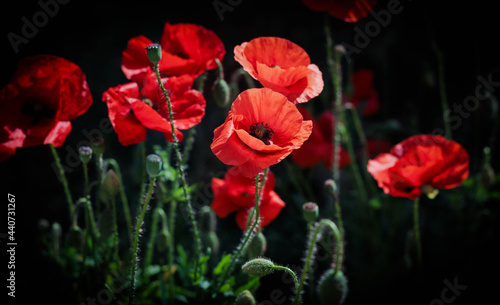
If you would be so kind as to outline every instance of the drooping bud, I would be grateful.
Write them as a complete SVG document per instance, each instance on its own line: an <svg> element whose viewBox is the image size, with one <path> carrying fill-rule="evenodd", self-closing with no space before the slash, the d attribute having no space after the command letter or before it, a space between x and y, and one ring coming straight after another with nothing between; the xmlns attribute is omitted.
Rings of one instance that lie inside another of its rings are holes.
<svg viewBox="0 0 500 305"><path fill-rule="evenodd" d="M238 295L235 301L235 305L255 305L256 303L255 299L252 294L249 290L244 290Z"/></svg>
<svg viewBox="0 0 500 305"><path fill-rule="evenodd" d="M160 44L155 43L155 44L148 45L146 48L147 52L148 59L153 65L157 65L160 61L162 56L161 55L161 48Z"/></svg>
<svg viewBox="0 0 500 305"><path fill-rule="evenodd" d="M270 260L263 258L257 258L249 261L242 266L242 270L246 273L255 276L262 277L270 274L273 273L275 264Z"/></svg>
<svg viewBox="0 0 500 305"><path fill-rule="evenodd" d="M162 168L162 160L160 156L155 154L151 154L146 157L146 170L147 174L151 177L157 177L160 172Z"/></svg>
<svg viewBox="0 0 500 305"><path fill-rule="evenodd" d="M78 148L78 149L80 160L85 164L87 164L90 160L92 156L92 148L88 146L82 146Z"/></svg>
<svg viewBox="0 0 500 305"><path fill-rule="evenodd" d="M214 84L212 92L213 96L214 99L218 106L223 107L227 106L229 104L230 100L230 90L229 86L225 80L223 79L218 79Z"/></svg>
<svg viewBox="0 0 500 305"><path fill-rule="evenodd" d="M322 276L319 281L317 291L319 300L321 305L339 305L343 303L346 297L347 293L347 280L343 273L339 270L335 273L334 269L328 269Z"/></svg>
<svg viewBox="0 0 500 305"><path fill-rule="evenodd" d="M263 256L267 248L267 241L265 237L262 232L259 232L252 240L250 244L248 249L249 251L249 257L252 258Z"/></svg>
<svg viewBox="0 0 500 305"><path fill-rule="evenodd" d="M309 203L305 203L302 208L303 212L303 216L307 223L316 221L319 216L319 209L317 204L313 202L307 202Z"/></svg>
<svg viewBox="0 0 500 305"><path fill-rule="evenodd" d="M110 169L106 174L104 177L103 182L104 190L109 198L113 198L119 193L120 189L120 181L117 175L114 170Z"/></svg>

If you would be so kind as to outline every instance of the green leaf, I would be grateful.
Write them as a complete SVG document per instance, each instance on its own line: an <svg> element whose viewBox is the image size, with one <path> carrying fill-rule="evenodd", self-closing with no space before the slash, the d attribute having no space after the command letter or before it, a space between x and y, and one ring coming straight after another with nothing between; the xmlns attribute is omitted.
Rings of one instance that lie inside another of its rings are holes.
<svg viewBox="0 0 500 305"><path fill-rule="evenodd" d="M231 259L231 254L225 254L227 255L223 256L221 260L215 268L213 273L215 274L213 275L219 275L227 268L229 263Z"/></svg>

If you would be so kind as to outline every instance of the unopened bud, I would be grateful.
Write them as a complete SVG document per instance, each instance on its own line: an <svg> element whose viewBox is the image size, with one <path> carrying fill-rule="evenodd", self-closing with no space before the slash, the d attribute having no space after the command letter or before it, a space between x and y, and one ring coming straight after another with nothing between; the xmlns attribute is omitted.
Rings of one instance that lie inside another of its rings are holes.
<svg viewBox="0 0 500 305"><path fill-rule="evenodd" d="M249 246L249 257L252 258L258 257L262 256L265 252L267 248L267 241L265 237L262 233L263 232L259 232L252 240Z"/></svg>
<svg viewBox="0 0 500 305"><path fill-rule="evenodd" d="M161 48L160 44L151 44L146 47L148 59L153 65L157 65L160 61L162 56L161 52Z"/></svg>
<svg viewBox="0 0 500 305"><path fill-rule="evenodd" d="M252 294L249 290L244 290L238 295L235 301L235 305L255 305L256 303L255 299Z"/></svg>
<svg viewBox="0 0 500 305"><path fill-rule="evenodd" d="M307 202L309 203L305 203L302 208L303 212L303 216L307 223L308 222L312 222L316 221L319 216L319 209L317 204L313 202Z"/></svg>
<svg viewBox="0 0 500 305"><path fill-rule="evenodd" d="M106 174L103 180L103 183L104 189L109 198L113 198L119 193L120 189L120 180L119 180L117 175L114 170L110 169Z"/></svg>
<svg viewBox="0 0 500 305"><path fill-rule="evenodd" d="M155 154L151 154L146 157L146 170L147 174L151 177L157 177L160 172L162 168L162 161L161 157Z"/></svg>
<svg viewBox="0 0 500 305"><path fill-rule="evenodd" d="M257 258L249 261L242 266L242 270L246 273L255 276L262 277L270 274L273 273L275 264L271 261L267 259L261 258Z"/></svg>
<svg viewBox="0 0 500 305"><path fill-rule="evenodd" d="M346 297L347 293L347 280L343 273L339 270L335 273L334 269L328 269L323 275L320 279L318 283L318 287L317 291L319 300L321 305L338 305L343 303Z"/></svg>
<svg viewBox="0 0 500 305"><path fill-rule="evenodd" d="M225 80L223 79L218 79L214 84L212 94L213 92L213 97L218 106L223 107L227 106L230 101L230 90L229 86Z"/></svg>
<svg viewBox="0 0 500 305"><path fill-rule="evenodd" d="M85 164L87 164L90 160L92 156L92 148L88 146L82 146L78 148L78 149L80 160Z"/></svg>

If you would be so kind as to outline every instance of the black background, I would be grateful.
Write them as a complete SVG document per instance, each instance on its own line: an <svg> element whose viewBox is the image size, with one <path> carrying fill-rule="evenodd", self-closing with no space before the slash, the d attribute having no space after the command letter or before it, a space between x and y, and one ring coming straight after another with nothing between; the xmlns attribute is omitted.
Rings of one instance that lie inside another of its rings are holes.
<svg viewBox="0 0 500 305"><path fill-rule="evenodd" d="M16 54L6 36L11 32L21 35L23 15L29 19L42 8L34 1L11 2L9 8L4 7L0 13L1 69L0 86L4 86L14 74L18 61L24 57L39 54L54 54L65 58L79 65L86 75L94 102L89 111L73 122L73 131L65 142L73 147L84 138L79 131L99 128L99 122L107 116L106 104L101 101L102 93L110 87L127 82L121 71L121 54L130 38L141 34L154 41L160 39L165 22L200 24L215 32L222 39L227 51L223 63L227 73L239 67L233 57L233 47L258 36L277 36L289 39L304 48L323 72L326 87L331 86L326 65L323 14L311 11L299 1L242 1L220 19L211 1L170 1L104 2L74 0L59 6L59 11L25 44L20 45ZM410 132L429 133L441 126L439 95L435 81L437 66L429 35L434 35L444 55L447 90L450 105L463 103L464 98L474 94L478 76L493 75L493 80L500 80L498 36L499 23L498 12L488 1L456 2L437 5L435 1L400 1L404 11L391 17L391 23L372 38L368 46L352 57L355 67L372 69L375 73L375 83L380 95L381 111L373 120L397 119ZM42 264L37 236L39 219L58 221L65 227L64 216L65 203L61 188L51 167L52 157L47 147L22 148L10 159L0 164L0 186L2 198L8 192L16 195L16 237L19 243L16 254L17 301L28 299L41 303L59 304L64 291L60 291L56 278L51 277L51 267ZM409 277L381 279L382 285L372 278L373 285L361 287L354 283L346 304L384 303L389 304L428 304L435 298L439 298L446 278L452 282L455 276L469 288L453 303L474 304L481 297L495 297L498 272L498 251L492 249L498 241L498 221L482 229L495 239L478 239L476 244L463 249L457 244L440 257L431 259L431 265L445 267L426 271L430 282L425 286ZM494 131L489 106L482 105L454 131L454 138L466 147L471 157L471 171L477 171L481 155L480 147L488 144ZM225 168L208 150L214 128L221 124L223 117L213 105L208 105L203 129L198 130L200 140L196 142L195 151L202 151L192 164L191 181L209 181L209 172L216 173ZM330 17L335 42L353 43L356 27L362 29L375 18L371 16L353 25ZM114 134L105 134L108 141L107 151L124 162L132 162L137 152L135 147L120 147ZM280 283L280 276L273 275L263 280L264 286L259 298L266 301L274 286L288 288ZM74 193L79 192L80 169L76 168L69 176ZM5 275L7 258L2 255L1 266L2 283ZM493 166L498 170L498 150L493 146ZM374 11L385 10L388 1L379 1ZM288 257L284 248L284 264L301 263ZM428 84L422 80L427 71L434 76ZM492 203L491 208L498 220L498 208ZM68 152L61 148L61 157L66 159ZM394 136L396 141L407 135L403 133ZM293 246L303 251L304 243ZM2 216L2 233L6 226ZM2 206L6 212L6 197ZM2 298L7 293L2 287ZM315 109L321 110L320 101ZM228 226L229 220L221 224ZM281 231L277 225L273 230ZM460 262L466 256L467 262Z"/></svg>

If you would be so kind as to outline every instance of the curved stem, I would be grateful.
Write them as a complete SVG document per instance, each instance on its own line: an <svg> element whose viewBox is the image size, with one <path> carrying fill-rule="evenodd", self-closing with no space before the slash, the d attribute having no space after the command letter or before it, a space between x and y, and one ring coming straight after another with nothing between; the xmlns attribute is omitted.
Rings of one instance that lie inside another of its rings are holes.
<svg viewBox="0 0 500 305"><path fill-rule="evenodd" d="M64 170L61 164L60 159L55 148L53 144L49 144L49 146L58 170L60 179L63 185L64 190L68 207L70 214L70 218L72 222L72 226L77 225L74 221L74 208L73 201Z"/></svg>
<svg viewBox="0 0 500 305"><path fill-rule="evenodd" d="M181 184L186 202L189 218L193 232L195 245L195 257L196 261L195 268L194 280L196 281L198 274L198 262L201 256L201 242L200 237L194 216L194 212L190 200L191 202L190 196L187 190L187 185L183 166L182 157L180 152L178 140L175 134L175 130L173 114L172 107L169 95L162 82L158 65L154 65L154 69L156 73L157 80L160 87L167 102L169 113L169 119L171 127L172 132L173 144L176 155L178 162L177 168L181 179Z"/></svg>
<svg viewBox="0 0 500 305"><path fill-rule="evenodd" d="M274 265L272 268L276 270L282 270L288 272L292 277L294 281L294 287L297 291L299 287L298 279L297 276L294 271L287 267L278 265Z"/></svg>
<svg viewBox="0 0 500 305"><path fill-rule="evenodd" d="M243 251L247 246L249 242L254 235L254 230L258 224L260 228L260 218L259 213L260 195L265 185L266 175L267 177L268 168L266 168L263 173L262 180L259 187L259 178L260 174L257 174L256 178L255 193L255 205L254 209L255 213L255 220L250 228L246 232L245 236L242 242L238 246L234 255L232 256L227 268L223 272L219 286L216 291L218 291L218 289L224 282L226 278L232 271L234 265Z"/></svg>
<svg viewBox="0 0 500 305"><path fill-rule="evenodd" d="M137 260L139 248L138 246L141 229L144 218L149 205L153 190L156 179L156 177L151 177L149 185L146 196L142 205L142 208L137 219L134 232L134 236L132 248L132 257L131 264L132 262L131 277L131 293L129 301L130 305L134 304L135 294L135 285L137 264Z"/></svg>
<svg viewBox="0 0 500 305"><path fill-rule="evenodd" d="M419 217L419 198L418 198L414 200L413 209L414 232L417 250L417 254L418 262L421 266L422 262L422 253L421 238L420 234Z"/></svg>
<svg viewBox="0 0 500 305"><path fill-rule="evenodd" d="M314 248L320 231L325 226L331 229L335 236L336 240L336 253L334 262L335 266L334 273L337 273L342 263L343 257L343 243L340 232L335 223L328 219L322 219L318 224L309 239L309 243L307 251L307 255L297 291L294 299L292 305L301 304L301 292L303 288L308 272L314 252Z"/></svg>

